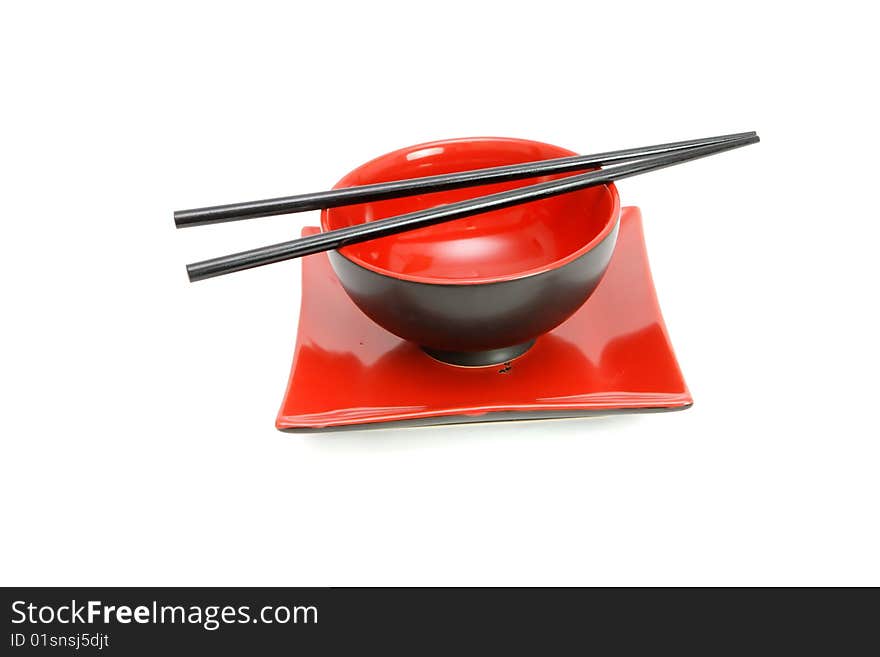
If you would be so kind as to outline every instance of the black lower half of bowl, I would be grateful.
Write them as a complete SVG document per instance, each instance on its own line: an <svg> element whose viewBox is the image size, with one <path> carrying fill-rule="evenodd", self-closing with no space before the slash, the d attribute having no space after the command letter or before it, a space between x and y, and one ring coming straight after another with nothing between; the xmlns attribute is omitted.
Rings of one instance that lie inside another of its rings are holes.
<svg viewBox="0 0 880 657"><path fill-rule="evenodd" d="M538 273L499 282L468 284L440 284L411 281L376 272L353 262L337 251L329 252L331 264L346 292L363 313L391 333L416 343L434 358L454 365L481 366L505 362L524 353L540 335L547 333L571 316L588 298L597 287L609 264L618 235L619 221L607 236L587 252L564 264Z"/></svg>

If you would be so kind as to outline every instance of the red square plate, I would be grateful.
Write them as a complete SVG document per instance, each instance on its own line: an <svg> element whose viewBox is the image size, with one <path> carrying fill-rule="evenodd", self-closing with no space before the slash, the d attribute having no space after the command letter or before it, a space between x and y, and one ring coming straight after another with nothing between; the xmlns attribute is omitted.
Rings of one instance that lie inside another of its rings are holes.
<svg viewBox="0 0 880 657"><path fill-rule="evenodd" d="M455 367L432 359L414 345L387 332L360 312L341 287L324 253L303 259L302 302L297 342L290 378L276 424L280 430L310 430L346 427L437 424L502 420L572 417L605 413L684 409L693 403L675 357L662 318L648 264L639 208L623 208L618 242L610 265L597 290L571 318L539 340L528 352L507 364L476 368ZM318 233L318 228L305 228L302 235Z"/></svg>

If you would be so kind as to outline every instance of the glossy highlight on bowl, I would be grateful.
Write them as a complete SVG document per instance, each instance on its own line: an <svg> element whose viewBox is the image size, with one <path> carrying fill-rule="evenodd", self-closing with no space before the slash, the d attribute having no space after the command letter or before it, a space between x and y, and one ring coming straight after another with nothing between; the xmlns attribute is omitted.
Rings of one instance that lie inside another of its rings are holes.
<svg viewBox="0 0 880 657"><path fill-rule="evenodd" d="M580 307L599 282L613 252L620 213L619 197L612 183L354 245L330 253L330 260L346 292L365 314L392 333L419 344L432 356L457 365L487 365L508 360L524 352L537 337L553 329ZM432 142L394 151L360 166L337 183L336 188L573 155L571 151L539 142L506 138L471 138ZM321 213L322 229L326 231L563 177L556 175L329 209Z"/></svg>

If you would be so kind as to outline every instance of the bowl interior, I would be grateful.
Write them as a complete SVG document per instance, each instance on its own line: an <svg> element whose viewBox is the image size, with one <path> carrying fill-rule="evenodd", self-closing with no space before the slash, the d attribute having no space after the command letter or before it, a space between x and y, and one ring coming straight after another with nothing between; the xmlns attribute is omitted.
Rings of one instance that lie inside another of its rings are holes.
<svg viewBox="0 0 880 657"><path fill-rule="evenodd" d="M619 202L614 185L605 185L503 209L346 247L340 251L345 257L371 270L398 278L422 282L459 284L506 280L553 268L585 252L609 232L617 218ZM539 142L504 138L472 138L434 142L395 151L360 166L337 183L336 188L574 155L571 151ZM321 218L323 230L332 230L570 175L560 174L323 210Z"/></svg>

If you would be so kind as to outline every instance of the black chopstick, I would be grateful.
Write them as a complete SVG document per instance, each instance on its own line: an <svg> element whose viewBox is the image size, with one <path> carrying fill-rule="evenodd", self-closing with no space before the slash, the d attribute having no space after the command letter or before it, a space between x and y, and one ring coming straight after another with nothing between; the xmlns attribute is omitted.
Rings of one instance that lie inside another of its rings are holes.
<svg viewBox="0 0 880 657"><path fill-rule="evenodd" d="M334 249L369 240L549 197L603 184L759 142L759 136L752 136L679 152L646 158L629 163L511 190L335 230L269 246L220 257L187 265L188 276L191 282Z"/></svg>
<svg viewBox="0 0 880 657"><path fill-rule="evenodd" d="M720 143L755 135L754 131L748 132L620 150L588 155L574 156L403 180L248 202L176 211L174 217L176 226L180 228L321 209L408 196L418 193L427 193L505 181L509 181L550 174L571 172L597 166L612 164L650 156L668 154L696 147Z"/></svg>

